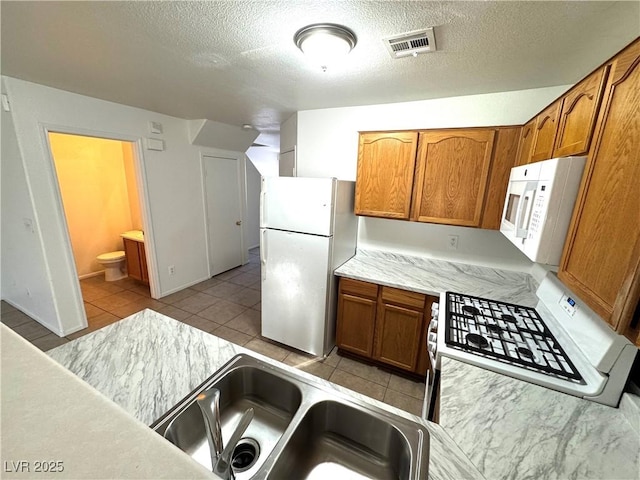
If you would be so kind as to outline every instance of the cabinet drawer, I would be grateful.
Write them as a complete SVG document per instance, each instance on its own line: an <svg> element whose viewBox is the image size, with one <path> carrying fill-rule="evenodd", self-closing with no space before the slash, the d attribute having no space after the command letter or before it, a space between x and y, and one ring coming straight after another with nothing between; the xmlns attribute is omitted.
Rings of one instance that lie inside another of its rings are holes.
<svg viewBox="0 0 640 480"><path fill-rule="evenodd" d="M426 296L423 294L403 290L390 287L382 287L382 291L381 298L383 303L388 303L405 306L422 310L424 308Z"/></svg>
<svg viewBox="0 0 640 480"><path fill-rule="evenodd" d="M346 278L341 278L339 286L341 293L350 293L358 296L367 298L376 299L378 294L378 285L370 283L352 279Z"/></svg>

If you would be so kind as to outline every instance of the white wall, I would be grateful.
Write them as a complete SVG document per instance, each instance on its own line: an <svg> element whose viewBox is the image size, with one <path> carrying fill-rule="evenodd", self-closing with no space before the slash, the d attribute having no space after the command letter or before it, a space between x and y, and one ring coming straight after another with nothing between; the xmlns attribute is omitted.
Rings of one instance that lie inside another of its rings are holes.
<svg viewBox="0 0 640 480"><path fill-rule="evenodd" d="M152 279L152 289L159 297L208 278L207 253L203 189L200 157L201 153L236 155L243 159L242 153L223 151L192 146L189 142L187 121L132 107L116 104L3 76L12 106L12 112L17 138L35 214L34 225L40 236L40 244L51 279L51 295L56 301L58 318L65 323L65 334L70 333L73 322L83 322L84 314L78 295L77 280L52 164L47 149L44 132L46 126L54 130L88 134L137 142L141 163L139 171L141 185L140 196L144 206L145 234L153 238L154 246L148 250L148 259L157 273L157 277ZM143 139L150 136L148 122L152 120L163 123L165 151L145 150ZM46 269L40 264L33 268L28 280L35 283L37 275L46 277ZM168 276L168 265L175 265L175 275ZM10 229L18 229L20 225L9 225ZM11 271L6 274L12 277L17 272Z"/></svg>
<svg viewBox="0 0 640 480"><path fill-rule="evenodd" d="M259 216L260 204L261 176L259 172L251 161L246 161L246 195L247 213L245 219L245 245L250 249L259 246L260 240L260 223Z"/></svg>
<svg viewBox="0 0 640 480"><path fill-rule="evenodd" d="M494 126L523 124L571 87L560 86L528 90L379 105L300 111L297 118L298 175L310 177L335 177L347 180L356 180L358 131ZM386 249L401 253L475 263L519 270L529 270L533 264L497 231L360 217L358 247ZM448 234L459 235L459 249L453 252L445 247Z"/></svg>
<svg viewBox="0 0 640 480"><path fill-rule="evenodd" d="M1 239L1 274L0 289L1 297L33 318L37 318L49 329L60 334L61 328L57 320L56 307L52 296L50 278L43 254L40 232L36 227L36 214L33 208L21 159L12 117L10 113L2 109L1 116L1 216L2 220ZM34 224L34 229L30 228L24 222Z"/></svg>
<svg viewBox="0 0 640 480"><path fill-rule="evenodd" d="M278 153L273 147L250 147L246 152L247 157L249 158L261 176L278 176L279 168L278 157Z"/></svg>

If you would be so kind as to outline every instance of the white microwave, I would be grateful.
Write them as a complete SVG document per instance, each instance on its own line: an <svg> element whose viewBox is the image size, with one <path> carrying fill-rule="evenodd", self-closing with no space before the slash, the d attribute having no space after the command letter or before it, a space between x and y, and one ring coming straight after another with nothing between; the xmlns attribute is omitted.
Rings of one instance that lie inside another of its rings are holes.
<svg viewBox="0 0 640 480"><path fill-rule="evenodd" d="M587 157L564 157L537 162L513 168L510 175L508 188L502 217L500 230L508 239L532 261L553 266L559 265L562 252Z"/></svg>

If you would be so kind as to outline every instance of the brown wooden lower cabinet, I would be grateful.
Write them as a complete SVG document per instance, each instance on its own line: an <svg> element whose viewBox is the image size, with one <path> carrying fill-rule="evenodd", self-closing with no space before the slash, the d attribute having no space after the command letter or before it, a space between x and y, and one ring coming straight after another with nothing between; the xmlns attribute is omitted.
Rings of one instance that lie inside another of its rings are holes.
<svg viewBox="0 0 640 480"><path fill-rule="evenodd" d="M430 317L431 304L437 298L422 294L341 277L339 287L337 326L337 344L340 349L365 358L410 372L425 375L429 364L425 338Z"/></svg>
<svg viewBox="0 0 640 480"><path fill-rule="evenodd" d="M144 243L128 239L123 237L124 248L125 252L128 276L143 283L143 284L148 285L149 281Z"/></svg>

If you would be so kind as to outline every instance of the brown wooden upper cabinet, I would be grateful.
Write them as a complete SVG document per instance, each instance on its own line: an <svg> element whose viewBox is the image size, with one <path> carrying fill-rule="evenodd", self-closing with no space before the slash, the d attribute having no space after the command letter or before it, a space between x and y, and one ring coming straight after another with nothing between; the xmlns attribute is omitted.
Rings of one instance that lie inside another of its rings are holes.
<svg viewBox="0 0 640 480"><path fill-rule="evenodd" d="M480 227L483 205L489 174L495 133L494 129L453 129L426 131L420 133L417 169L415 179L413 204L411 218L416 221Z"/></svg>
<svg viewBox="0 0 640 480"><path fill-rule="evenodd" d="M402 132L368 132L360 134L359 141L356 188L355 193L355 214L360 215L402 219L408 219L410 213L411 197L418 140L418 132L410 131Z"/></svg>
<svg viewBox="0 0 640 480"><path fill-rule="evenodd" d="M606 66L598 70L579 83L564 96L563 104L559 119L555 144L552 157L560 157L586 154L589 149L590 143L603 93L609 68Z"/></svg>
<svg viewBox="0 0 640 480"><path fill-rule="evenodd" d="M556 134L558 120L562 104L562 98L548 107L536 117L536 124L531 152L530 162L535 162L552 158L552 156Z"/></svg>
<svg viewBox="0 0 640 480"><path fill-rule="evenodd" d="M531 152L533 144L533 140L535 135L536 119L535 117L522 127L517 155L516 166L527 164L531 162Z"/></svg>
<svg viewBox="0 0 640 480"><path fill-rule="evenodd" d="M640 295L640 197L638 193L640 174L640 40L637 40L613 59L594 135L595 143L590 153L560 266L559 278L596 312L615 329L640 344L638 335L639 326L632 323ZM629 332L635 332L634 338Z"/></svg>

